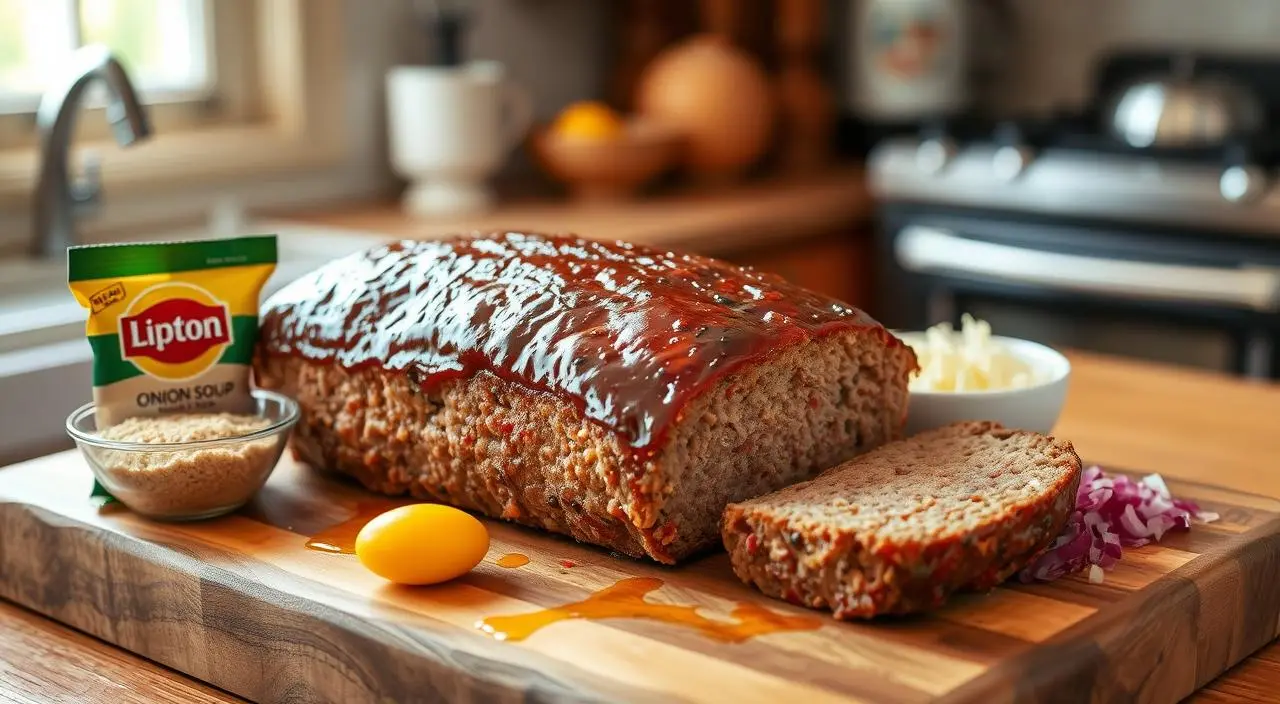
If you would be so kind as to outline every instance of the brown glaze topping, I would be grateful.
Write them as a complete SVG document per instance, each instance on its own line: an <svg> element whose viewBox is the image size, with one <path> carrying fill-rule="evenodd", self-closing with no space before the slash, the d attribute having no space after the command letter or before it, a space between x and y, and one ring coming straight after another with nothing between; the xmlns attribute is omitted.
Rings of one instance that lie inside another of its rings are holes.
<svg viewBox="0 0 1280 704"><path fill-rule="evenodd" d="M503 233L479 237L391 244L333 262L285 287L264 305L260 350L268 355L296 355L312 361L338 363L349 369L373 365L404 372L425 387L482 370L574 401L587 417L612 429L635 451L656 447L688 401L737 368L793 344L858 327L884 328L859 310L771 275L701 256L672 253L624 243L601 242L570 236Z"/></svg>

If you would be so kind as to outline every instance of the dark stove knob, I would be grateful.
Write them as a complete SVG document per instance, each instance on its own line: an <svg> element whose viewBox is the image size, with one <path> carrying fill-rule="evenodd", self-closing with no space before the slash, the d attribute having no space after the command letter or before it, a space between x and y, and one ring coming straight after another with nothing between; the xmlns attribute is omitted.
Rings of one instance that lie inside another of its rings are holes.
<svg viewBox="0 0 1280 704"><path fill-rule="evenodd" d="M1016 122L1007 120L998 123L993 131L992 137L996 144L1000 146L1017 146L1025 144L1027 141L1026 133L1022 126Z"/></svg>
<svg viewBox="0 0 1280 704"><path fill-rule="evenodd" d="M919 136L922 141L945 139L950 138L954 139L956 128L952 121L945 118L938 117L924 120L920 126L918 132Z"/></svg>
<svg viewBox="0 0 1280 704"><path fill-rule="evenodd" d="M993 173L1000 180L1011 181L1017 178L1030 163L1034 157L1034 150L1023 126L1016 121L1003 121L994 128L992 137L996 146L991 165Z"/></svg>
<svg viewBox="0 0 1280 704"><path fill-rule="evenodd" d="M1226 167L1240 166L1244 166L1257 161L1253 157L1255 152L1248 143L1240 139L1231 139L1226 142L1223 149L1223 162Z"/></svg>
<svg viewBox="0 0 1280 704"><path fill-rule="evenodd" d="M1223 169L1219 181L1219 191L1221 196L1229 202L1242 205L1254 202L1261 197L1267 187L1268 176L1266 171L1257 165L1261 154L1265 150L1260 142L1245 135L1237 134L1229 137L1224 141L1222 153L1222 163Z"/></svg>

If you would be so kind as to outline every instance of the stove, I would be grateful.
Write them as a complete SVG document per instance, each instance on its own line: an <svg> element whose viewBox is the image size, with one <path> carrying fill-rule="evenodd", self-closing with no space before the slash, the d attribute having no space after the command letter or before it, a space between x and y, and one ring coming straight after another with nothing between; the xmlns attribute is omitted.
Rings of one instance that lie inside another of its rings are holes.
<svg viewBox="0 0 1280 704"><path fill-rule="evenodd" d="M1280 58L1197 56L1197 70L1228 76L1255 96L1265 113L1264 128L1193 148L1133 147L1109 131L1109 98L1137 78L1166 71L1178 55L1134 51L1113 56L1098 68L1094 103L1080 110L1028 117L985 118L976 116L931 122L879 141L867 157L869 180L879 204L878 246L882 273L876 311L892 327L920 328L970 312L990 320L997 333L1033 339L1060 347L1074 347L1264 378L1280 377Z"/></svg>
<svg viewBox="0 0 1280 704"><path fill-rule="evenodd" d="M965 139L948 127L932 126L917 137L891 139L873 149L869 163L873 189L879 197L1078 216L1089 216L1142 222L1197 223L1264 235L1280 235L1280 193L1274 173L1280 162L1280 139L1249 140L1208 148L1169 150L1137 150L1091 131L1072 131L1078 117L1049 123L1010 121L995 124L984 138Z"/></svg>

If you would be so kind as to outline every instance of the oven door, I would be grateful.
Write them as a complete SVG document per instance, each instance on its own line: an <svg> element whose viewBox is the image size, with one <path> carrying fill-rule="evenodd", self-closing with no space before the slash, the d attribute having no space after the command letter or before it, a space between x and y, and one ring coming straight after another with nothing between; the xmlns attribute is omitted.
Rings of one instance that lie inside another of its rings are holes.
<svg viewBox="0 0 1280 704"><path fill-rule="evenodd" d="M1277 309L1280 302L1280 267L1185 263L1168 256L1141 259L1131 255L1112 257L1088 251L1085 242L1074 252L962 235L951 229L909 223L892 234L892 259L900 283L909 290L910 309L893 324L924 327L942 321L957 322L962 312L987 320L999 334L1035 340L1055 347L1080 349L1264 378L1277 377Z"/></svg>

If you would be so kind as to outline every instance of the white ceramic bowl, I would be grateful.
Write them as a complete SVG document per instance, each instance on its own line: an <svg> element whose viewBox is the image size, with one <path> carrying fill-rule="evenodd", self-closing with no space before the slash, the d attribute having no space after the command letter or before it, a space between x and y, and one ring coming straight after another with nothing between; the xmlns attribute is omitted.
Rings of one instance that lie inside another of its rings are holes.
<svg viewBox="0 0 1280 704"><path fill-rule="evenodd" d="M992 340L1002 345L1011 353L1031 366L1040 378L1039 383L1030 387L1006 390L958 392L914 391L910 393L907 433L912 434L960 421L973 420L987 420L996 421L1008 427L1049 434L1055 426L1065 401L1071 369L1066 357L1050 347L1031 341L992 335ZM914 344L924 341L923 332L894 332L900 339Z"/></svg>

